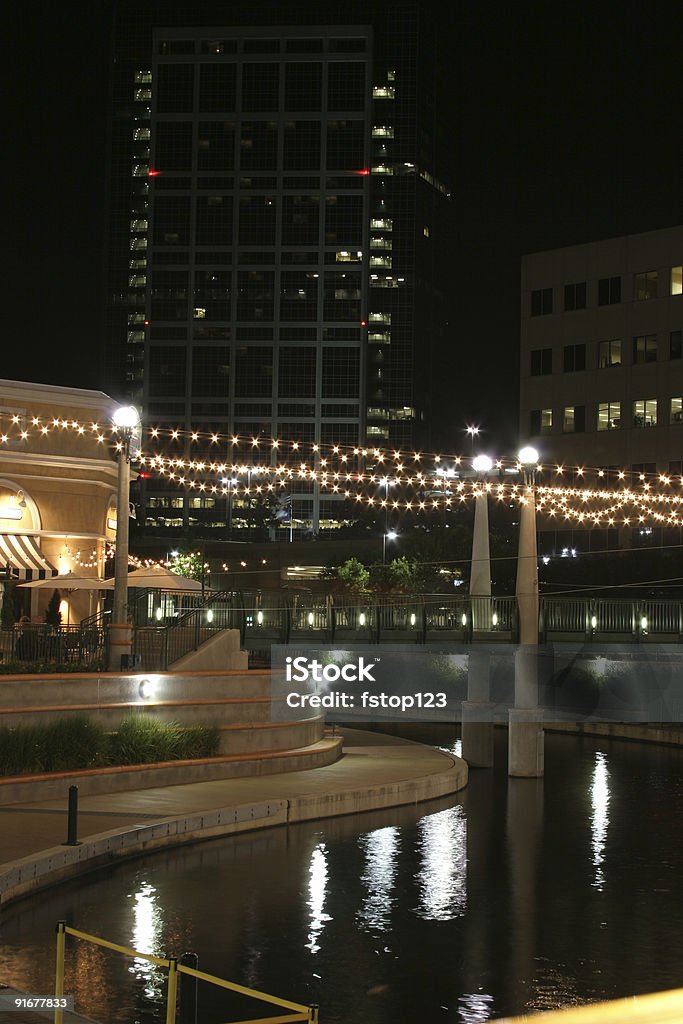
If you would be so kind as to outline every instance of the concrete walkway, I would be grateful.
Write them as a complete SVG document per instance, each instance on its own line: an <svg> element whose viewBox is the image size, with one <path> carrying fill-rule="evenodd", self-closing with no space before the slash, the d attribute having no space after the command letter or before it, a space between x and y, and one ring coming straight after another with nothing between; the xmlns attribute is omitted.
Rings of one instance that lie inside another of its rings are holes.
<svg viewBox="0 0 683 1024"><path fill-rule="evenodd" d="M254 829L423 801L457 792L467 784L467 766L461 759L410 741L374 733L344 729L344 755L330 766L285 774L194 783L82 797L79 802L78 847L62 845L67 835L66 791L62 800L45 800L0 807L0 905L120 859L182 843Z"/></svg>

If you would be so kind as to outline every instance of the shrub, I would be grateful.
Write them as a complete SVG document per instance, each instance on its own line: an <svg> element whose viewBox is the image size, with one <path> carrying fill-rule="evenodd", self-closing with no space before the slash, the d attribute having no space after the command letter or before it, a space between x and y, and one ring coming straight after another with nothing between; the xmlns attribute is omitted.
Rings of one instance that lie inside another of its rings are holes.
<svg viewBox="0 0 683 1024"><path fill-rule="evenodd" d="M146 715L131 714L121 723L118 732L112 735L111 754L113 762L117 764L135 764L189 759L212 756L218 751L219 734L217 728L206 728L201 726L184 727L176 723L165 723Z"/></svg>
<svg viewBox="0 0 683 1024"><path fill-rule="evenodd" d="M219 729L200 726L184 727L176 723L164 723L144 715L132 714L123 720L117 732L108 734L103 727L84 716L63 718L42 726L0 727L0 775L66 771L114 765L126 765L178 760L187 760L216 756L219 744Z"/></svg>

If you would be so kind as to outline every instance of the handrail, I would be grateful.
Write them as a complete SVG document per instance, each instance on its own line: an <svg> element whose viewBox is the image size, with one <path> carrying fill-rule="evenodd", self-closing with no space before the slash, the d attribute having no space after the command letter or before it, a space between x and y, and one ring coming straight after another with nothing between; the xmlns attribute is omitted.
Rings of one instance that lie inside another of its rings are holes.
<svg viewBox="0 0 683 1024"><path fill-rule="evenodd" d="M176 1017L176 993L179 974L185 974L218 987L295 1012L291 1014L233 1022L231 1024L286 1024L297 1021L319 1024L319 1007L315 1004L307 1005L295 1002L234 983L178 962L178 958L171 956L166 958L144 953L69 926L62 920L57 923L57 942L55 995L63 997L66 950L66 934L135 959L141 959L168 970L168 978L165 1020L167 1024L174 1024ZM54 1024L63 1024L63 1009L54 1009Z"/></svg>

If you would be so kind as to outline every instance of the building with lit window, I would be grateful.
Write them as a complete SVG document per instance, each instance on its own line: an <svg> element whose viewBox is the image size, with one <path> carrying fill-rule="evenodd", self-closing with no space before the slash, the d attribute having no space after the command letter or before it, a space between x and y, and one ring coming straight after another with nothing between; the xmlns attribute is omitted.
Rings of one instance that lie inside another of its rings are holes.
<svg viewBox="0 0 683 1024"><path fill-rule="evenodd" d="M537 446L544 461L555 461L569 466L598 466L635 475L636 480L651 474L683 475L683 226L526 255L522 262L521 375L520 432Z"/></svg>
<svg viewBox="0 0 683 1024"><path fill-rule="evenodd" d="M435 24L412 2L347 4L340 11L313 5L231 4L119 3L116 22L112 118L109 235L108 389L141 405L145 424L180 430L174 454L200 453L204 433L354 445L414 445L425 413L435 345L446 316L446 274L450 208L439 105L440 52ZM245 526L244 503L237 499L228 513L224 497L185 496L174 486L149 479L142 486L143 517L148 530L219 530ZM340 502L320 494L313 482L297 481L289 498L295 525L316 533L338 522ZM200 433L190 448L190 432Z"/></svg>

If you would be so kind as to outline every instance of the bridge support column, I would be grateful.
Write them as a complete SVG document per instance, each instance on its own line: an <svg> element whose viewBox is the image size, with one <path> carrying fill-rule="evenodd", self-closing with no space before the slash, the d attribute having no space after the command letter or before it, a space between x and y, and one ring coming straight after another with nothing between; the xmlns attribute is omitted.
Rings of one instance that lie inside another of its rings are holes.
<svg viewBox="0 0 683 1024"><path fill-rule="evenodd" d="M467 701L462 703L462 758L472 767L492 767L494 762L493 733L493 721L486 720L493 713L493 705L489 703Z"/></svg>
<svg viewBox="0 0 683 1024"><path fill-rule="evenodd" d="M468 663L468 678L467 701L462 702L462 756L472 767L492 767L494 758L493 747L493 706L490 702L490 656L484 645L477 646L473 644L470 648Z"/></svg>
<svg viewBox="0 0 683 1024"><path fill-rule="evenodd" d="M508 775L521 778L537 778L544 776L544 749L543 708L515 708L509 710L508 761Z"/></svg>

